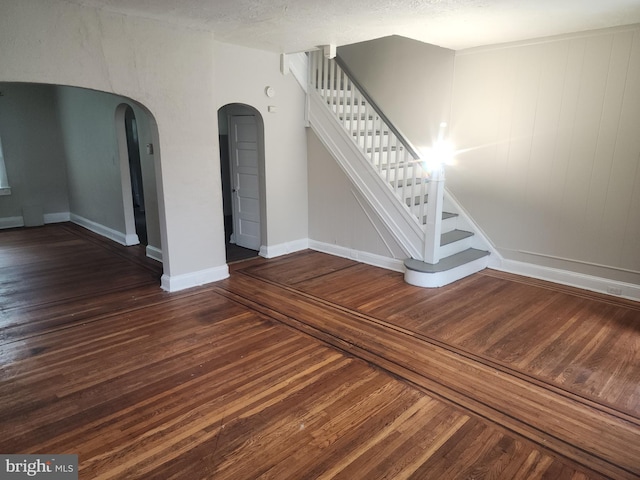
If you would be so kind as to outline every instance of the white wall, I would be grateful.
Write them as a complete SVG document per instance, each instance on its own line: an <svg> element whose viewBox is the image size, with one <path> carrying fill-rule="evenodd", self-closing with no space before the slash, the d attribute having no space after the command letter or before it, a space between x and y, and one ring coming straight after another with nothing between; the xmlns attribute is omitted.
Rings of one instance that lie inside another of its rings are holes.
<svg viewBox="0 0 640 480"><path fill-rule="evenodd" d="M438 135L440 122L449 122L454 61L454 51L399 36L391 36L338 48L338 55L347 65L351 71L394 125L417 148L431 146Z"/></svg>
<svg viewBox="0 0 640 480"><path fill-rule="evenodd" d="M118 94L134 99L149 109L158 127L159 137L156 141L156 159L164 267L163 287L173 290L225 277L228 273L225 261L224 238L217 132L216 105L214 101L214 60L213 37L211 33L102 11L88 7L80 7L58 0L2 0L0 16L0 80L79 86Z"/></svg>
<svg viewBox="0 0 640 480"><path fill-rule="evenodd" d="M307 152L304 119L305 94L291 73L283 76L280 72L280 60L278 54L215 42L215 100L217 109L231 103L247 104L260 112L264 123L266 205L266 248L276 252L284 252L288 246L300 245L308 236ZM273 98L266 97L265 90L267 86L274 87L276 94ZM268 111L268 106L275 106L277 110L274 114ZM217 127L209 133L217 135Z"/></svg>
<svg viewBox="0 0 640 480"><path fill-rule="evenodd" d="M320 141L312 130L307 129L309 192L309 239L313 242L319 242L323 244L320 249L350 256L350 252L366 253L390 259L404 260L408 256L397 243L380 220L357 191L331 154Z"/></svg>
<svg viewBox="0 0 640 480"><path fill-rule="evenodd" d="M0 90L3 95L0 99L0 133L9 183L11 187L11 195L0 195L0 226L17 226L22 222L23 208L41 208L44 215L53 217L68 216L69 208L64 146L62 142L56 110L55 88L47 85L34 85L15 83L0 83Z"/></svg>
<svg viewBox="0 0 640 480"><path fill-rule="evenodd" d="M458 156L458 164L447 169L448 187L486 232L506 259L573 271L636 284L640 281L640 28L636 26L457 52L455 64L452 134L458 148L468 151Z"/></svg>

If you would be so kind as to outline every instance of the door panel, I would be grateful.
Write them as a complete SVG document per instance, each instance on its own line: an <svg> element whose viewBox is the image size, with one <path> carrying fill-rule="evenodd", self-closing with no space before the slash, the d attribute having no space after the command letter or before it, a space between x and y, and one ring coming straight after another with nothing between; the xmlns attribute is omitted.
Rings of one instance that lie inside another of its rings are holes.
<svg viewBox="0 0 640 480"><path fill-rule="evenodd" d="M255 250L259 250L261 243L259 172L258 163L259 159L257 125L256 119L254 115L240 116L234 115L229 117L230 146L232 163L234 222L234 236L237 245Z"/></svg>

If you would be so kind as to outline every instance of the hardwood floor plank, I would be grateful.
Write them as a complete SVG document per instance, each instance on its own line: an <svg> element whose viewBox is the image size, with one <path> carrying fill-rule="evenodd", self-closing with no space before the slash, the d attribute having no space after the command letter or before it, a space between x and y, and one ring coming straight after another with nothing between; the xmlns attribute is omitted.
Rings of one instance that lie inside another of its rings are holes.
<svg viewBox="0 0 640 480"><path fill-rule="evenodd" d="M391 272L379 273L377 269L364 265L357 265L291 285L282 281L265 266L255 273L253 268L243 269L242 273L304 292L455 347L460 350L522 373L638 418L640 414L635 387L640 381L640 306L635 302L615 299L566 287L553 291L549 285L537 281L534 286L521 282L510 282L493 276L477 275L440 289L423 289L403 284L401 275ZM602 335L612 335L610 342L622 341L625 346L619 359L615 349L603 347L600 353L583 351L587 342L602 343ZM328 255L312 252L315 264ZM613 368L616 376L609 375ZM560 373L568 368L570 372Z"/></svg>
<svg viewBox="0 0 640 480"><path fill-rule="evenodd" d="M0 232L0 291L4 309L0 311L0 451L7 453L78 453L81 478L174 479L426 478L575 479L636 478L638 419L628 413L637 407L637 346L636 313L633 306L493 275L477 275L449 288L426 291L405 285L398 274L315 252L302 252L274 260L259 258L230 266L230 280L173 294L159 291L160 266L144 257L144 249L123 247L70 224ZM555 367L562 386L540 380ZM556 363L577 361L582 371ZM579 384L590 394L571 392ZM469 324L481 311L484 318ZM539 379L526 369L540 371ZM470 353L470 345L484 350ZM557 362L545 363L545 354Z"/></svg>
<svg viewBox="0 0 640 480"><path fill-rule="evenodd" d="M640 456L640 430L637 425L629 425L626 421L597 409L578 404L572 400L513 376L506 372L499 372L440 347L417 340L410 332L393 330L370 318L364 318L323 304L320 311L317 300L288 289L286 297L280 293L281 287L268 283L256 287L254 279L237 276L222 283L224 289L240 295L246 303L251 291L251 302L245 304L258 309L256 303L296 321L298 328L311 327L305 331L326 341L339 340L333 344L386 368L408 379L410 371L418 376L413 380L419 385L502 425L579 462L586 461L583 452L589 452L593 457L587 459L587 466L623 477L640 475L640 466L637 461Z"/></svg>

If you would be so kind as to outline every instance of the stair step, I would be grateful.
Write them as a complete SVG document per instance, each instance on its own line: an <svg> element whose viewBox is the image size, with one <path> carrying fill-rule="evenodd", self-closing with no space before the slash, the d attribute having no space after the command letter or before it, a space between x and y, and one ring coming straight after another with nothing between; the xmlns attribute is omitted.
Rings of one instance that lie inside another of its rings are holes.
<svg viewBox="0 0 640 480"><path fill-rule="evenodd" d="M394 169L401 169L403 170L406 164L407 169L409 169L417 165L416 162L383 162L380 166L381 170Z"/></svg>
<svg viewBox="0 0 640 480"><path fill-rule="evenodd" d="M366 102L361 100L357 100L351 97L327 97L326 101L328 105L355 105L362 106L366 105Z"/></svg>
<svg viewBox="0 0 640 480"><path fill-rule="evenodd" d="M387 130L382 130L382 131L378 129L374 132L375 131L370 131L366 132L368 137L369 136L374 136L372 135L378 136L382 135L387 136L391 133ZM365 136L365 132L363 131L352 131L352 136L356 137L356 136L360 137Z"/></svg>
<svg viewBox="0 0 640 480"><path fill-rule="evenodd" d="M453 218L460 216L456 213L444 212L443 210L442 215L442 221ZM427 221L427 217L428 216L424 215L422 220L422 224L425 225L426 225Z"/></svg>
<svg viewBox="0 0 640 480"><path fill-rule="evenodd" d="M428 203L428 194L424 194L423 201L421 201L421 196L415 196L413 205L415 206ZM411 207L411 197L408 197L405 202L408 207Z"/></svg>
<svg viewBox="0 0 640 480"><path fill-rule="evenodd" d="M394 146L374 147L370 147L366 149L367 154L368 153L376 153L385 152L396 151L400 151L404 149L404 147L400 145L401 146Z"/></svg>
<svg viewBox="0 0 640 480"><path fill-rule="evenodd" d="M413 180L415 180L410 178L406 180L400 179L398 179L397 183L397 185L395 181L392 182L393 187L394 186L398 189L402 188L404 186L410 187L413 186ZM416 185L420 185L424 182L428 182L428 180L420 177L415 179L416 181Z"/></svg>
<svg viewBox="0 0 640 480"><path fill-rule="evenodd" d="M441 237L440 246L444 246L470 237L474 235L473 232L455 229L449 232L442 234Z"/></svg>
<svg viewBox="0 0 640 480"><path fill-rule="evenodd" d="M375 115L371 114L367 115L363 113L359 113L355 112L356 113L341 113L337 116L341 121L348 120L358 120L356 119L365 120L373 120Z"/></svg>
<svg viewBox="0 0 640 480"><path fill-rule="evenodd" d="M451 270L455 268L471 262L486 256L490 254L490 252L471 248L442 259L436 264L431 264L415 259L408 259L404 262L406 269L424 273L436 273Z"/></svg>

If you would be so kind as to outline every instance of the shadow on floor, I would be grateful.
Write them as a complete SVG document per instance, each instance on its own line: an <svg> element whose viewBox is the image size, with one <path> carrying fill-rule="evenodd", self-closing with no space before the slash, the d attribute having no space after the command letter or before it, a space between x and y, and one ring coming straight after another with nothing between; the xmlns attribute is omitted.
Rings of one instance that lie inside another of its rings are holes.
<svg viewBox="0 0 640 480"><path fill-rule="evenodd" d="M253 250L238 246L227 242L225 246L226 250L226 257L227 263L229 263L248 259L253 258L258 256L258 251Z"/></svg>

